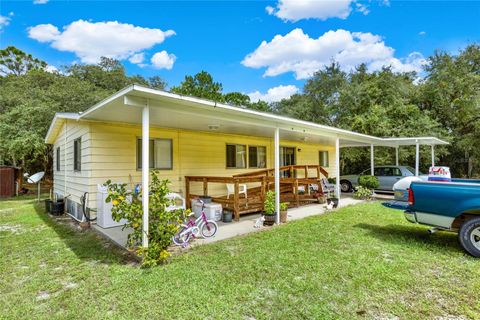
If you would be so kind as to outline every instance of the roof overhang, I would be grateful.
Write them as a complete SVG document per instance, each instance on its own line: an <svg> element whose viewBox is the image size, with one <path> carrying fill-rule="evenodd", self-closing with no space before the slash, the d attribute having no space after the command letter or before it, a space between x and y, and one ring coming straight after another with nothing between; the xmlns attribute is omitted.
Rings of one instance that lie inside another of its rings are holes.
<svg viewBox="0 0 480 320"><path fill-rule="evenodd" d="M52 144L55 142L55 138L56 138L63 125L68 119L73 120L78 120L80 116L79 114L75 113L56 113L52 121L48 130L45 138L45 142L48 144Z"/></svg>
<svg viewBox="0 0 480 320"><path fill-rule="evenodd" d="M447 142L431 137L403 138L381 138L346 130L322 125L278 115L220 103L203 99L166 92L137 85L131 85L91 107L83 113L77 115L77 121L95 121L139 125L143 122L141 108L148 105L150 110L150 126L157 127L192 130L197 131L212 131L233 134L273 137L275 127L281 129L281 139L293 141L305 141L330 145L334 145L336 138L340 138L341 147L354 146L368 146L372 144L378 146L394 146L420 143L421 144L448 144ZM46 139L47 144L53 142L55 134L55 122L62 118L55 116Z"/></svg>

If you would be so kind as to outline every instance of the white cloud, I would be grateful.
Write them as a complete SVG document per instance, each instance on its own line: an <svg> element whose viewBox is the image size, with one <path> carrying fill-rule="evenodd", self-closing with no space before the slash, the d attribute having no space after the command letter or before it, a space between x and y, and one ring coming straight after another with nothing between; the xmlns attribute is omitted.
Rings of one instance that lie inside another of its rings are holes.
<svg viewBox="0 0 480 320"><path fill-rule="evenodd" d="M45 4L50 0L33 0L33 4Z"/></svg>
<svg viewBox="0 0 480 320"><path fill-rule="evenodd" d="M351 4L356 0L279 0L275 9L270 6L266 7L267 12L274 15L283 20L295 22L304 19L315 19L326 20L330 18L335 18L346 19L352 11Z"/></svg>
<svg viewBox="0 0 480 320"><path fill-rule="evenodd" d="M247 94L252 102L256 102L260 100L267 102L272 102L281 101L282 99L286 99L295 94L299 92L299 88L293 85L279 85L279 86L271 88L265 93L261 93L257 91Z"/></svg>
<svg viewBox="0 0 480 320"><path fill-rule="evenodd" d="M177 57L173 54L169 54L164 50L156 53L152 56L151 61L153 66L158 69L165 69L169 70L172 69L174 63Z"/></svg>
<svg viewBox="0 0 480 320"><path fill-rule="evenodd" d="M7 15L9 16L4 16L0 15L0 31L6 26L8 26L10 24L11 18L14 14L15 13L11 12Z"/></svg>
<svg viewBox="0 0 480 320"><path fill-rule="evenodd" d="M425 31L421 31L420 30L419 35L422 36L426 35L426 32Z"/></svg>
<svg viewBox="0 0 480 320"><path fill-rule="evenodd" d="M140 64L144 61L145 57L145 54L142 52L132 55L128 60L132 63L135 64Z"/></svg>
<svg viewBox="0 0 480 320"><path fill-rule="evenodd" d="M51 24L42 24L28 28L29 37L38 41L50 43L51 47L63 51L73 52L84 63L97 63L102 56L123 60L133 56L143 50L163 42L165 38L176 34L173 30L163 31L159 29L145 28L123 23L117 21L99 22L93 22L82 20L77 20L66 26L61 31L55 26Z"/></svg>
<svg viewBox="0 0 480 320"><path fill-rule="evenodd" d="M58 29L58 28L51 24L40 24L36 26L29 28L28 31L29 37L43 43L55 41L59 39L61 35L61 33Z"/></svg>
<svg viewBox="0 0 480 320"><path fill-rule="evenodd" d="M335 31L329 31L317 38L312 38L298 28L285 35L277 35L269 42L263 41L258 48L246 56L242 62L243 66L254 68L267 68L263 76L275 76L289 72L294 72L296 79L305 79L309 77L316 71L331 63L332 60L338 61L343 70L349 71L364 62L371 71L378 70L383 66L391 65L394 71L419 71L424 60L422 54L415 53L404 59L395 58L393 48L386 45L380 36L369 33L355 32L340 29Z"/></svg>
<svg viewBox="0 0 480 320"><path fill-rule="evenodd" d="M363 13L361 14L367 15L371 12L370 11L366 5L361 3L356 3L356 11Z"/></svg>

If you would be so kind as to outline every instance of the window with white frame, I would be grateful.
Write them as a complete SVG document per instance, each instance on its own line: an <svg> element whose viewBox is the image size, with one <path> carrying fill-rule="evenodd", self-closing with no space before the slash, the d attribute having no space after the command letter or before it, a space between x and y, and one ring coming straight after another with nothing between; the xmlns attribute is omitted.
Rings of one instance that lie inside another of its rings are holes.
<svg viewBox="0 0 480 320"><path fill-rule="evenodd" d="M246 168L246 145L232 144L227 144L226 147L226 167L229 168Z"/></svg>
<svg viewBox="0 0 480 320"><path fill-rule="evenodd" d="M248 148L249 168L266 168L266 147L264 146L249 146Z"/></svg>
<svg viewBox="0 0 480 320"><path fill-rule="evenodd" d="M319 165L322 167L329 167L329 155L328 151L319 151Z"/></svg>
<svg viewBox="0 0 480 320"><path fill-rule="evenodd" d="M169 170L173 169L173 141L170 139L149 139L149 167L154 169ZM137 169L142 169L142 139L138 137L137 142Z"/></svg>

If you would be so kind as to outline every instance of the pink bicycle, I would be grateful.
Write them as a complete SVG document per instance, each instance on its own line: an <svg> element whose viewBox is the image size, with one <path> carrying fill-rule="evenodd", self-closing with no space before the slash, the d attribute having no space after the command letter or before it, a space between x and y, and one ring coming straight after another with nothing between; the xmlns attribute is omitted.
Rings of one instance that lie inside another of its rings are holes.
<svg viewBox="0 0 480 320"><path fill-rule="evenodd" d="M178 233L172 237L173 242L177 245L181 246L185 246L191 240L189 239L197 237L208 238L213 237L216 233L218 229L218 225L215 221L207 219L204 211L205 205L202 200L198 199L198 200L202 205L201 214L195 221L191 218L194 214L193 212L189 215L189 219L187 223L182 225Z"/></svg>

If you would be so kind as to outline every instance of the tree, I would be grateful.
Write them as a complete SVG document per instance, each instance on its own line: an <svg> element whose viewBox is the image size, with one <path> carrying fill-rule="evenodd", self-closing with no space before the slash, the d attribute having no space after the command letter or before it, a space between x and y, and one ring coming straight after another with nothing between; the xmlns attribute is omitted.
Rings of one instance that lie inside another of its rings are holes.
<svg viewBox="0 0 480 320"><path fill-rule="evenodd" d="M151 88L159 90L165 90L166 86L167 88L167 83L165 80L158 76L153 76L148 79L148 84Z"/></svg>
<svg viewBox="0 0 480 320"><path fill-rule="evenodd" d="M443 159L451 164L453 173L457 175L464 175L470 177L480 174L480 45L470 45L455 56L445 52L438 51L429 58L429 63L426 68L428 75L421 87L419 102L422 111L429 111L441 122L452 137L452 141L448 148L450 154Z"/></svg>
<svg viewBox="0 0 480 320"><path fill-rule="evenodd" d="M250 98L248 95L238 92L232 92L224 95L224 101L228 104L236 106L246 106L250 105Z"/></svg>
<svg viewBox="0 0 480 320"><path fill-rule="evenodd" d="M188 74L179 86L172 87L171 91L175 93L197 97L219 102L224 102L224 97L222 93L223 88L221 83L213 81L213 77L206 71L202 71L191 77Z"/></svg>
<svg viewBox="0 0 480 320"><path fill-rule="evenodd" d="M7 48L0 50L0 72L4 75L12 74L17 76L25 74L29 71L35 69L44 69L47 65L47 63L38 59L33 57L31 54L27 54L21 50L13 46L8 46Z"/></svg>

